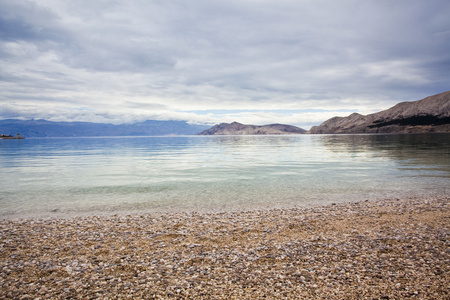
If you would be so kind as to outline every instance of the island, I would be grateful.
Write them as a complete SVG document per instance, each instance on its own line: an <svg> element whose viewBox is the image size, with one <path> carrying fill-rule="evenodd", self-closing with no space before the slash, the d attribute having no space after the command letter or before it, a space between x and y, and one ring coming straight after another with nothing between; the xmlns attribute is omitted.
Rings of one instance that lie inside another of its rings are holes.
<svg viewBox="0 0 450 300"><path fill-rule="evenodd" d="M26 139L23 137L18 133L17 136L8 135L2 134L0 134L0 138L3 139Z"/></svg>
<svg viewBox="0 0 450 300"><path fill-rule="evenodd" d="M292 125L276 124L265 125L261 126L251 125L242 124L237 122L231 123L223 123L216 125L209 129L203 131L198 135L270 135L293 134L302 134L306 133L306 130Z"/></svg>

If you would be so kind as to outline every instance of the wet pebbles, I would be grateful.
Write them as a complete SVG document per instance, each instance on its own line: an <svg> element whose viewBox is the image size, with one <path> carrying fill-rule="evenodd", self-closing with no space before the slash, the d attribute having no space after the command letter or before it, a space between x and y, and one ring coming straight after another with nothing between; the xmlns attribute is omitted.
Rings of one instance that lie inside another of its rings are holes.
<svg viewBox="0 0 450 300"><path fill-rule="evenodd" d="M432 199L397 199L369 202L338 204L320 207L217 213L184 213L35 220L0 220L0 298L5 299L122 299L127 298L140 299L279 299L309 298L320 299L450 299L450 198L441 197Z"/></svg>

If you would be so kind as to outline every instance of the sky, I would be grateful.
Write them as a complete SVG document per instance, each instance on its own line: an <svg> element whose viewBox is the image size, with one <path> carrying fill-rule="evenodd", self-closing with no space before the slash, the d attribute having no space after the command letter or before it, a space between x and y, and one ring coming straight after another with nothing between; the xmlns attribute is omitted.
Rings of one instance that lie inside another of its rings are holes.
<svg viewBox="0 0 450 300"><path fill-rule="evenodd" d="M450 89L450 1L446 0L220 0L13 0L0 0L0 119L44 119L54 121L82 121L120 124L152 120L183 120L200 124L214 124L233 121L258 125L277 123L296 125L308 129L334 116L345 116L355 112L366 114L386 109L402 101L418 100Z"/></svg>

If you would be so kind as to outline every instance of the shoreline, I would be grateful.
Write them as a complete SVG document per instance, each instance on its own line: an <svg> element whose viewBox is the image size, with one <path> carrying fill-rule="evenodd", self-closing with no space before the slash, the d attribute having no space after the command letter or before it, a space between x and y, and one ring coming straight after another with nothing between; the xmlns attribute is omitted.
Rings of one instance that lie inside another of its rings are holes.
<svg viewBox="0 0 450 300"><path fill-rule="evenodd" d="M401 194L395 194L390 196L382 195L378 197L366 196L364 197L354 196L345 200L341 197L335 197L326 195L317 202L318 199L311 199L296 203L287 201L286 203L269 204L265 203L261 204L251 204L232 207L222 207L218 206L214 207L207 206L203 207L196 205L188 205L183 207L172 205L168 207L148 207L144 206L131 208L123 206L108 207L107 209L96 206L82 210L75 208L63 209L65 208L58 208L46 210L35 210L18 213L19 209L8 211L6 210L0 213L0 222L5 221L12 221L53 220L83 218L103 218L114 217L151 215L196 214L232 214L246 212L280 210L294 210L311 209L317 207L326 207L332 205L342 205L363 202L377 202L394 199L425 200L439 198L446 198L447 194L440 192L416 194L409 193Z"/></svg>
<svg viewBox="0 0 450 300"><path fill-rule="evenodd" d="M340 203L321 206L260 210L202 213L190 212L38 219L0 220L0 274L1 282L0 297L21 299L104 298L118 299L128 297L150 299L260 299L264 298L363 299L448 299L450 292L450 198L441 196L424 199L409 198Z"/></svg>

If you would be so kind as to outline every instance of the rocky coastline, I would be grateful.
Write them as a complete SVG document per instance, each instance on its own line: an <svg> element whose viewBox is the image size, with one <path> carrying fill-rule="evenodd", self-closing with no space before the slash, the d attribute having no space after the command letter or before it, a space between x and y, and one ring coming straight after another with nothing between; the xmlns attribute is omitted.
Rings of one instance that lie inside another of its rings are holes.
<svg viewBox="0 0 450 300"><path fill-rule="evenodd" d="M184 213L79 217L63 219L0 220L0 299L121 299L125 298L146 299L404 299L448 299L450 295L450 197L436 197L427 199L411 198L336 204L326 206L216 213Z"/></svg>
<svg viewBox="0 0 450 300"><path fill-rule="evenodd" d="M318 126L313 126L308 133L313 134L330 134L387 133L397 133L401 134L410 133L446 133L450 132L450 90L442 93L427 97L421 100L397 103L398 104L386 110L376 113L365 115L354 113L346 117L334 117L324 122Z"/></svg>

